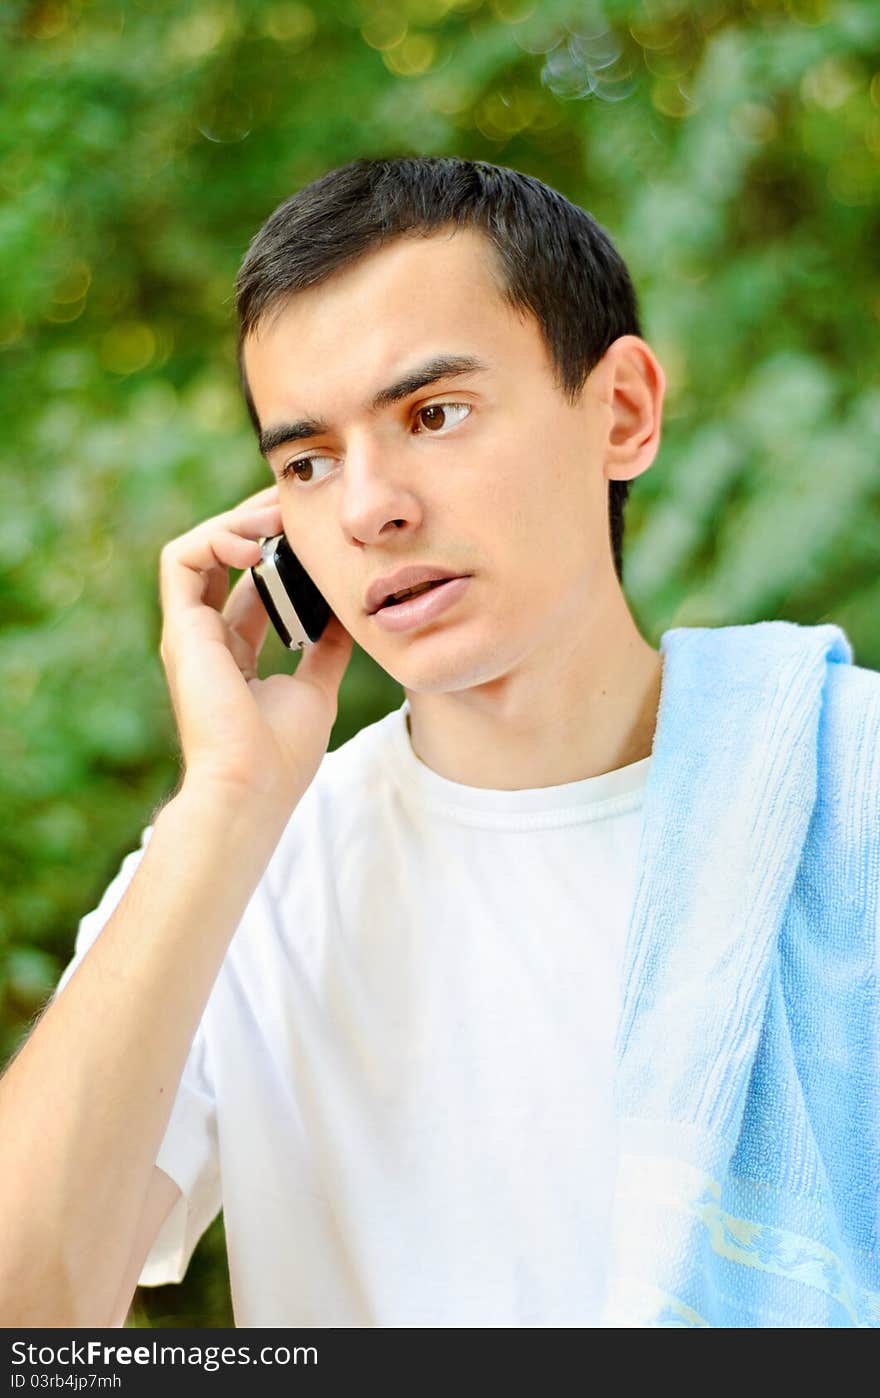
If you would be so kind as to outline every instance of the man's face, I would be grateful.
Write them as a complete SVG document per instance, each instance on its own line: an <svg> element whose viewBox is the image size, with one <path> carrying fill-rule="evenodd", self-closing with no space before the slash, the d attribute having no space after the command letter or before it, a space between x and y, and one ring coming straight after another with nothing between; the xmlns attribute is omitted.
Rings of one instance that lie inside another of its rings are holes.
<svg viewBox="0 0 880 1398"><path fill-rule="evenodd" d="M502 300L488 242L478 231L463 231L396 240L315 287L296 294L277 318L270 317L244 345L245 372L264 436L280 425L310 423L310 434L273 446L265 453L279 485L283 525L292 548L352 638L407 690L453 692L501 678L524 664L553 666L561 647L575 647L617 583L608 537L607 478L602 467L612 411L597 395L595 370L576 406L554 384L552 366L537 321ZM364 606L368 584L406 564L428 564L470 577L455 601L433 620L401 632L384 631ZM370 406L378 391L424 369L431 360L471 358L485 367L441 377L377 407Z"/></svg>

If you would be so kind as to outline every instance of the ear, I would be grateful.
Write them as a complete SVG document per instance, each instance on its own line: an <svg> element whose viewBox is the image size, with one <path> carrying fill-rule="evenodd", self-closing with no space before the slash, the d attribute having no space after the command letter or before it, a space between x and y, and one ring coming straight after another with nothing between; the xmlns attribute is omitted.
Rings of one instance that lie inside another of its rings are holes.
<svg viewBox="0 0 880 1398"><path fill-rule="evenodd" d="M663 400L666 386L665 374L657 358L644 340L637 336L627 334L614 341L596 367L596 392L608 410L609 423L605 445L604 475L609 479L630 480L647 470L655 458L660 442Z"/></svg>

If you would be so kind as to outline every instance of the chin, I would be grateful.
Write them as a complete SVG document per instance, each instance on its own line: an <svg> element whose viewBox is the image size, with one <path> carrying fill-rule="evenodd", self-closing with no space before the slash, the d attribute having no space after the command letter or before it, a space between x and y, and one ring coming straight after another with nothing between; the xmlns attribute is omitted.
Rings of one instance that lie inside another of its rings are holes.
<svg viewBox="0 0 880 1398"><path fill-rule="evenodd" d="M387 664L387 658L373 657L380 666L409 693L455 693L475 688L504 678L510 671L513 663L509 657L503 659L497 655L491 657L483 650L478 654L473 654L459 643L456 653L442 655L439 650L432 655L426 653L418 658L414 655L402 655L391 664Z"/></svg>

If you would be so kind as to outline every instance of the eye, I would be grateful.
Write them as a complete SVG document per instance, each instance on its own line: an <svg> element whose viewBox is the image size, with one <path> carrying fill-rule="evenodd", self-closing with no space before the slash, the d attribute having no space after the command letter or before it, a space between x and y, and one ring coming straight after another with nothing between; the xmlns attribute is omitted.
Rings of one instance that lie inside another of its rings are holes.
<svg viewBox="0 0 880 1398"><path fill-rule="evenodd" d="M284 465L279 474L279 480L295 479L304 484L312 483L314 474L314 467L316 463L327 462L331 465L335 464L333 458L316 456L293 459ZM300 468L308 473L300 476Z"/></svg>
<svg viewBox="0 0 880 1398"><path fill-rule="evenodd" d="M424 425L423 432L430 432L432 436L438 436L451 425L456 427L458 422L449 423L449 412L460 412L465 419L470 411L470 403L428 403L416 411L416 419L423 419ZM315 476L315 463L326 460L330 468L337 465L332 456L299 456L286 463L278 473L278 481L299 481L303 485L311 485L323 480L323 475Z"/></svg>
<svg viewBox="0 0 880 1398"><path fill-rule="evenodd" d="M418 410L416 417L425 431L437 434L450 427L458 425L471 411L471 405L462 403L445 402L427 405Z"/></svg>

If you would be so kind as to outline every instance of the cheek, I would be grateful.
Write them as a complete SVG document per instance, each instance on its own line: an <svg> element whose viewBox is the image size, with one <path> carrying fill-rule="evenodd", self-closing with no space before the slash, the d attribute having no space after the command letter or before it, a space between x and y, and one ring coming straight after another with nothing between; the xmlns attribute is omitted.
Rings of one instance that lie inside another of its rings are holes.
<svg viewBox="0 0 880 1398"><path fill-rule="evenodd" d="M320 530L320 518L307 518L307 511L303 509L303 502L292 497L297 487L288 483L281 487L281 515L284 531L292 548L300 558L311 552L313 558L318 552L316 545L317 536Z"/></svg>
<svg viewBox="0 0 880 1398"><path fill-rule="evenodd" d="M569 482L564 472L553 462L519 459L499 461L497 470L488 474L471 504L472 517L487 538L491 549L516 555L522 550L552 549L559 532L570 528L573 513L579 515L581 507L572 497Z"/></svg>

